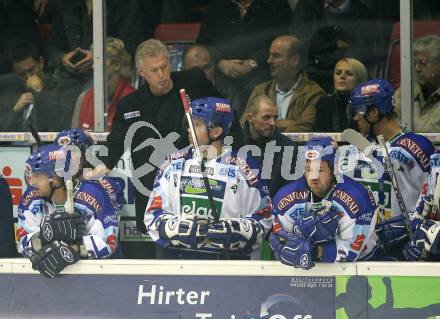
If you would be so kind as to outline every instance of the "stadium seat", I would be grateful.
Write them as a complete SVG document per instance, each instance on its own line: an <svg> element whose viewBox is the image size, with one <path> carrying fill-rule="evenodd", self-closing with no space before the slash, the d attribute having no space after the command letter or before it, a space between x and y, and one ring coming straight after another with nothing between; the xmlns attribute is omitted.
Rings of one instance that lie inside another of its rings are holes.
<svg viewBox="0 0 440 319"><path fill-rule="evenodd" d="M200 23L164 23L158 25L155 30L154 34L154 38L158 39L164 42L167 46L170 54L170 58L171 66L172 71L177 71L181 70L182 62L182 56L184 51L190 44L195 42L198 36L200 28Z"/></svg>
<svg viewBox="0 0 440 319"><path fill-rule="evenodd" d="M200 23L164 23L160 24L155 28L154 37L166 43L192 43L196 41L200 28Z"/></svg>
<svg viewBox="0 0 440 319"><path fill-rule="evenodd" d="M396 22L392 28L388 50L387 57L384 74L387 79L397 88L400 84L400 23ZM414 21L413 25L414 39L431 34L440 34L440 20L431 20L429 21Z"/></svg>

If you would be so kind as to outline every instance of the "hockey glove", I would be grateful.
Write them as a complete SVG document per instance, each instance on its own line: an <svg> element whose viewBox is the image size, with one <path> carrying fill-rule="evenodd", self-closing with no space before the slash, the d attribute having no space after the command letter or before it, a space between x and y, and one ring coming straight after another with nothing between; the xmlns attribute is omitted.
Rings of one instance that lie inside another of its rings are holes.
<svg viewBox="0 0 440 319"><path fill-rule="evenodd" d="M45 216L40 226L40 237L42 246L49 244L55 240L61 240L67 243L73 243L81 239L85 232L85 223L82 215L77 212L70 214L64 212L62 213L56 213L50 214Z"/></svg>
<svg viewBox="0 0 440 319"><path fill-rule="evenodd" d="M301 268L306 270L311 269L314 265L312 257L312 246L310 240L306 239L300 238L281 229L278 233L271 233L269 241L272 249L277 259L281 261L281 263L292 266L296 268Z"/></svg>
<svg viewBox="0 0 440 319"><path fill-rule="evenodd" d="M318 210L313 210L299 218L295 223L293 227L293 234L300 238L309 239L312 244L320 243L333 240L335 237L338 230L338 223L341 217L339 211L333 206L324 206Z"/></svg>
<svg viewBox="0 0 440 319"><path fill-rule="evenodd" d="M431 195L426 195L419 199L419 200L416 207L416 211L421 218L421 219L428 218L432 218L436 215L433 212L433 207L434 203L433 196Z"/></svg>
<svg viewBox="0 0 440 319"><path fill-rule="evenodd" d="M166 247L170 245L177 246L181 246L192 249L198 249L204 246L208 240L207 236L208 228L207 221L193 217L177 216L172 217L168 218L161 221L159 227L159 235L161 239L168 243L164 246Z"/></svg>
<svg viewBox="0 0 440 319"><path fill-rule="evenodd" d="M222 249L233 250L242 250L246 255L252 251L255 244L261 242L263 234L263 230L260 224L255 220L243 218L238 218L236 219L224 219L210 225L208 231L208 239L212 246Z"/></svg>
<svg viewBox="0 0 440 319"><path fill-rule="evenodd" d="M403 217L402 215L398 215L390 218L376 225L376 229L375 230L377 235L380 239L386 248L389 249L395 246L402 240L408 238L407 233Z"/></svg>
<svg viewBox="0 0 440 319"><path fill-rule="evenodd" d="M38 271L46 276L50 278L58 276L63 269L69 265L75 264L79 259L79 254L75 251L67 244L61 241L55 240L50 244L43 247L39 253L34 255L31 259L33 269Z"/></svg>
<svg viewBox="0 0 440 319"><path fill-rule="evenodd" d="M403 253L407 260L414 261L420 260L425 258L428 253L436 255L440 254L440 242L439 238L440 226L440 222L437 222L427 219L420 223L417 227L413 234L413 236L409 242L406 245L403 251Z"/></svg>

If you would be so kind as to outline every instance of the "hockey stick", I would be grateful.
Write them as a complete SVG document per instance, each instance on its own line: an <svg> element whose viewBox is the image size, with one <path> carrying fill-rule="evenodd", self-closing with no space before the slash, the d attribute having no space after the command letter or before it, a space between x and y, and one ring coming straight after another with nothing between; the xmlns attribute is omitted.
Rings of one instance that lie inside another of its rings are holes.
<svg viewBox="0 0 440 319"><path fill-rule="evenodd" d="M73 214L74 212L73 193L73 183L71 179L70 179L66 181L66 183L67 197L65 205L65 211L69 214Z"/></svg>
<svg viewBox="0 0 440 319"><path fill-rule="evenodd" d="M184 89L180 89L179 93L185 110L185 114L190 130L191 137L195 148L196 156L200 163L200 169L211 207L214 219L214 223L219 221L219 215L216 208L208 178L206 174L206 171L202 155L200 152L197 136L195 132L191 111L190 106L190 102L189 98Z"/></svg>
<svg viewBox="0 0 440 319"><path fill-rule="evenodd" d="M367 139L358 132L354 130L349 128L344 130L341 135L341 140L349 143L357 147L360 151L365 152L366 148L370 146L374 146L374 144L370 143Z"/></svg>
<svg viewBox="0 0 440 319"><path fill-rule="evenodd" d="M392 186L398 202L404 221L407 232L411 239L413 234L410 222L408 212L405 205L398 183L397 177L396 177L394 169L389 156L388 150L386 146L385 141L382 135L378 135L377 138L378 141L382 150L385 165L385 169L386 169L390 177Z"/></svg>
<svg viewBox="0 0 440 319"><path fill-rule="evenodd" d="M36 142L37 147L41 146L42 145L42 141L38 133L35 129L32 124L28 123L28 124L30 131Z"/></svg>
<svg viewBox="0 0 440 319"><path fill-rule="evenodd" d="M198 141L195 131L191 112L190 105L190 101L188 96L186 93L185 89L180 89L179 93L185 110L185 114L190 131L191 137L192 137L196 155L197 159L201 162L204 162L201 160L203 160L202 156L200 152Z"/></svg>
<svg viewBox="0 0 440 319"><path fill-rule="evenodd" d="M350 128L343 131L341 135L341 141L345 141L354 146L358 148L361 152L365 153L366 150L370 151L371 148L375 148L376 146L375 144L371 143L362 135L358 132ZM382 222L386 220L384 213L385 213L385 202L384 204L385 199L381 201L379 196L379 217ZM379 190L383 195L385 197L384 191L384 187L383 182L379 181Z"/></svg>

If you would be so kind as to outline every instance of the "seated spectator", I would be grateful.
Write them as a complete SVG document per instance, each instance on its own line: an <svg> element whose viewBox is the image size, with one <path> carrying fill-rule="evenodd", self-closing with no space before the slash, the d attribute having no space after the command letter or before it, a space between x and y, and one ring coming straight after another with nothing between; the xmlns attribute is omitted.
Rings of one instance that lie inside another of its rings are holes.
<svg viewBox="0 0 440 319"><path fill-rule="evenodd" d="M320 132L341 132L347 128L355 128L356 125L352 122L352 117L348 112L348 100L350 96L350 92L354 89L357 84L364 82L368 79L368 74L364 65L358 60L351 58L345 58L338 61L335 67L333 74L334 92L330 95L321 97L316 106L316 114L315 131Z"/></svg>
<svg viewBox="0 0 440 319"><path fill-rule="evenodd" d="M55 9L52 36L50 37L48 47L50 62L53 66L58 68L61 73L67 77L74 77L86 82L91 79L93 62L92 51L88 49L91 47L93 36L92 28L93 6L93 0L59 0L59 6ZM141 12L138 0L111 0L107 2L107 35L119 38L124 42L129 53L133 55L136 48L137 44L141 42L144 32L141 28Z"/></svg>
<svg viewBox="0 0 440 319"><path fill-rule="evenodd" d="M333 84L333 73L336 63L344 57L348 56L346 52L350 46L345 33L341 28L335 25L321 27L312 34L308 48L306 69L310 79L317 82L328 94L332 93L334 89Z"/></svg>
<svg viewBox="0 0 440 319"><path fill-rule="evenodd" d="M131 93L135 90L130 84L132 73L132 67L131 58L126 50L123 42L119 39L109 37L106 42L107 62L106 72L107 80L107 103L105 107L105 125L106 131L111 131L112 123L116 110L117 103L125 96ZM72 127L80 127L86 130L94 130L94 90L91 88L80 95L76 103L72 123Z"/></svg>
<svg viewBox="0 0 440 319"><path fill-rule="evenodd" d="M430 35L416 39L414 47L414 68L416 79L414 90L413 113L413 131L418 132L425 132L440 133L440 36L436 35ZM397 114L400 118L401 112L401 91L399 87L395 92L394 99Z"/></svg>
<svg viewBox="0 0 440 319"><path fill-rule="evenodd" d="M304 57L305 52L303 43L298 39L289 35L284 35L274 39L269 50L269 57L268 61L271 71L272 80L263 83L255 87L250 98L250 99L257 95L264 94L270 96L273 101L277 106L278 110L278 116L277 127L282 132L308 132L312 131L314 127L316 110L315 106L320 97L326 94L319 85L313 81L309 80L306 72L303 68L305 62Z"/></svg>
<svg viewBox="0 0 440 319"><path fill-rule="evenodd" d="M38 131L61 131L69 125L72 114L74 104L79 94L82 85L79 81L72 79L59 79L44 72L44 61L32 44L28 42L24 42L18 44L11 49L11 59L14 73L22 78L23 82L20 88L11 94L15 94L14 99L9 96L8 101L14 100L13 104L8 106L6 117L12 119L14 127L8 126L8 130L17 131L21 131L27 127L27 124L32 124ZM14 84L15 90L18 86ZM6 102L1 101L2 104Z"/></svg>
<svg viewBox="0 0 440 319"><path fill-rule="evenodd" d="M182 70L189 70L196 67L200 68L204 71L206 76L208 80L214 83L214 79L215 69L212 59L207 47L203 45L199 44L194 44L187 48L184 52L182 58Z"/></svg>
<svg viewBox="0 0 440 319"><path fill-rule="evenodd" d="M226 97L232 100L232 104L240 119L251 92L256 85L269 79L269 74L266 62L267 58L267 48L273 38L286 33L290 20L291 10L286 0L214 0L209 4L204 16L197 42L208 46L218 71L216 75L216 88Z"/></svg>
<svg viewBox="0 0 440 319"><path fill-rule="evenodd" d="M0 175L0 237L0 258L11 257L15 257L16 255L15 238L14 233L13 210L12 196L8 185L5 179Z"/></svg>
<svg viewBox="0 0 440 319"><path fill-rule="evenodd" d="M291 164L288 170L286 168L287 173L291 173L292 168L295 168L297 153L297 148L295 143L290 139L284 135L278 132L276 124L278 116L277 108L275 104L269 96L262 94L253 97L249 102L244 115L245 122L243 124L243 145L255 145L260 149L261 155L250 153L262 170L262 180L268 185L270 196L273 197L279 188L288 182L282 176L282 164L283 156L287 156L285 146L294 146ZM265 163L266 156L270 157L273 156L270 163ZM275 147L282 147L274 153ZM269 143L273 144L272 147Z"/></svg>
<svg viewBox="0 0 440 319"><path fill-rule="evenodd" d="M294 12L293 12L291 33L307 43L311 35L322 26L327 25L337 25L344 31L347 36L347 41L350 45L350 51L348 51L346 56L351 56L361 61L369 68L373 66L375 55L374 55L376 44L379 38L376 28L376 21L373 14L365 4L360 0L300 0Z"/></svg>

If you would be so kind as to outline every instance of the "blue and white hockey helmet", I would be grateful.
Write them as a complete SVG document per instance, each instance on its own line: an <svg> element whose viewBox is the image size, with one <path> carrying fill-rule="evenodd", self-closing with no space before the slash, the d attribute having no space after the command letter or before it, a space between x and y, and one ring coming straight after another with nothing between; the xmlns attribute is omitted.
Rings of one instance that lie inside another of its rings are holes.
<svg viewBox="0 0 440 319"><path fill-rule="evenodd" d="M82 152L85 152L87 148L94 144L93 138L86 132L80 128L73 128L69 129L59 132L57 135L54 143L60 145L75 145L79 147Z"/></svg>
<svg viewBox="0 0 440 319"><path fill-rule="evenodd" d="M223 129L223 136L228 134L231 125L234 118L234 114L231 107L231 102L226 99L214 97L206 97L204 98L196 99L190 103L191 110L193 118L197 118L204 119L207 126L210 127L214 124L221 126Z"/></svg>
<svg viewBox="0 0 440 319"><path fill-rule="evenodd" d="M60 176L65 176L69 174L72 156L71 157L72 152L65 147L60 145L46 144L48 145L43 145L34 150L26 162L26 170L30 170L31 173L35 173L40 172L46 174L50 178L54 177L55 173Z"/></svg>
<svg viewBox="0 0 440 319"><path fill-rule="evenodd" d="M394 89L390 82L386 80L382 79L374 79L362 83L356 86L351 93L349 101L350 106L354 112L357 112L361 114L365 114L367 110L368 106L376 106L379 110L381 114L388 114L392 112L394 108L393 99Z"/></svg>
<svg viewBox="0 0 440 319"><path fill-rule="evenodd" d="M305 157L306 160L312 160L310 161L317 160L328 161L331 168L335 167L334 166L335 154L336 153L337 145L330 137L315 137L308 141L305 145L306 148Z"/></svg>

